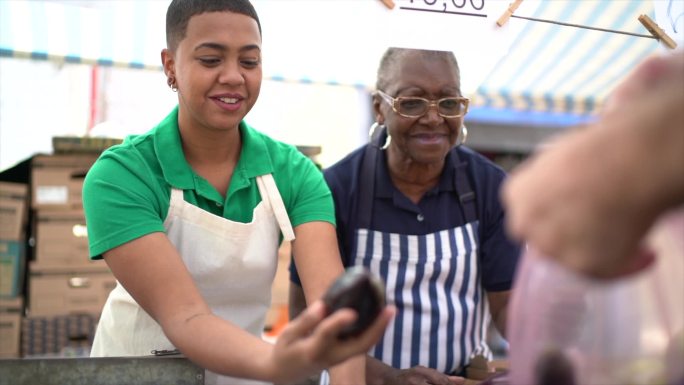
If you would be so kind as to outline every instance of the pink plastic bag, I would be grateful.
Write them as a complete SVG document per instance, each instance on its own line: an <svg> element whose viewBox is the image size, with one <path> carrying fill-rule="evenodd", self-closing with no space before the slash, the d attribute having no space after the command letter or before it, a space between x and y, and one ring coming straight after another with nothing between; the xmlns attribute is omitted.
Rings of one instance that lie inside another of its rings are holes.
<svg viewBox="0 0 684 385"><path fill-rule="evenodd" d="M568 270L548 258L541 257L531 248L523 255L517 274L509 312L508 327L510 374L511 385L625 385L684 384L684 210L679 210L662 218L648 235L647 244L656 255L656 262L643 271L629 277L608 281L591 279Z"/></svg>

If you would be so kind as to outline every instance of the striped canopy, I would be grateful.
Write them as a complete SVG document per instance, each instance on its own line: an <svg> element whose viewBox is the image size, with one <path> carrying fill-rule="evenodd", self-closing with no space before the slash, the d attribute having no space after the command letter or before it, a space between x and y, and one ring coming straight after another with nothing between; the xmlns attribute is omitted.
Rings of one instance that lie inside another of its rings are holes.
<svg viewBox="0 0 684 385"><path fill-rule="evenodd" d="M595 114L616 84L637 64L649 56L666 50L646 29L637 19L644 14L655 20L654 2L639 0L548 0L542 1L533 15L523 15L539 19L643 35L637 36L536 21L527 23L506 57L500 62L478 89L473 101L474 105L482 109L478 113L522 111L585 116ZM522 19L512 18L513 24Z"/></svg>
<svg viewBox="0 0 684 385"><path fill-rule="evenodd" d="M625 32L635 34L630 35L529 20L513 17L509 22L521 31L509 51L486 77L472 97L471 119L497 119L505 121L532 119L536 116L555 116L567 123L595 114L615 84L639 62L648 56L665 50L637 19L642 13L656 20L654 2L669 2L681 8L682 0L541 0L532 14L518 16ZM0 56L161 70L159 50L165 46L163 30L167 0L42 0L0 0ZM265 61L265 78L298 82L316 82L351 85L372 89L379 53L368 55L350 52L339 66L317 66L310 77L295 65L285 65L289 60ZM336 15L309 15L330 18L331 29L343 34L360 47L375 40L362 23L333 24ZM264 41L280 49L290 44L307 44L285 40L287 27L279 27L283 33L271 32L264 23ZM312 46L309 54L323 57L339 53L335 45ZM278 20L268 13L268 0L254 1L256 8L267 20ZM334 0L337 5L345 1L348 9L357 2L378 0ZM286 26L290 15L278 14ZM331 31L311 30L313 36ZM472 39L478 36L459 36L458 39ZM306 12L293 8L291 12ZM477 56L477 51L467 55Z"/></svg>
<svg viewBox="0 0 684 385"><path fill-rule="evenodd" d="M0 56L64 62L160 70L160 49L165 46L163 31L167 1L146 0L138 1L94 0L0 0ZM156 29L159 33L149 33Z"/></svg>

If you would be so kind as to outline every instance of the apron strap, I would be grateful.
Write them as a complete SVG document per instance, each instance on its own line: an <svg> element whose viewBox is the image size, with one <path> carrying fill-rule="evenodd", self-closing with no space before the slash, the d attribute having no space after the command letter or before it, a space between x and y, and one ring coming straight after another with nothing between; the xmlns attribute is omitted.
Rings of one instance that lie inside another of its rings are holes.
<svg viewBox="0 0 684 385"><path fill-rule="evenodd" d="M370 229L374 196L375 179L377 163L377 158L381 150L379 144L386 139L386 128L373 138L371 138L369 143L365 148L364 156L361 164L360 177L360 183L358 205L356 212L359 213L358 224L358 228Z"/></svg>
<svg viewBox="0 0 684 385"><path fill-rule="evenodd" d="M361 164L359 201L357 211L359 214L358 228L370 229L372 214L372 210L377 162L377 158L380 152L379 143L385 139L386 135L386 131L384 131L372 139L365 149L364 157ZM474 222L478 219L476 208L476 196L471 186L470 179L467 174L467 162L462 162L459 156L456 147L450 151L455 168L454 186L460 203L466 223Z"/></svg>
<svg viewBox="0 0 684 385"><path fill-rule="evenodd" d="M182 210L181 208L184 201L184 190L176 188L172 186L171 189L170 194L169 209L165 218L164 223L168 220L176 215L180 215Z"/></svg>
<svg viewBox="0 0 684 385"><path fill-rule="evenodd" d="M360 168L359 185L359 196L356 202L356 208L352 214L351 223L357 223L356 229L365 229L370 230L375 189L375 179L378 156L382 156L379 143L385 140L386 134L386 129L373 136L366 146ZM357 249L358 235L351 236L349 247L351 253L355 253ZM341 250L343 261L345 266L349 266L353 263L354 257Z"/></svg>
<svg viewBox="0 0 684 385"><path fill-rule="evenodd" d="M184 191L181 189L176 188L172 187L171 189L170 208L172 208L179 205L175 205L172 203L177 202L183 202L184 200ZM171 209L170 211L169 209L169 215L170 213Z"/></svg>
<svg viewBox="0 0 684 385"><path fill-rule="evenodd" d="M294 232L281 196L279 193L276 185L274 179L271 174L257 176L256 180L263 202L271 207L285 240L290 241L294 240L295 238Z"/></svg>
<svg viewBox="0 0 684 385"><path fill-rule="evenodd" d="M470 223L474 222L478 219L476 209L476 196L471 186L470 179L467 174L467 162L462 162L458 154L457 148L454 148L451 152L455 168L455 176L454 181L456 193L458 194L460 203L466 223Z"/></svg>

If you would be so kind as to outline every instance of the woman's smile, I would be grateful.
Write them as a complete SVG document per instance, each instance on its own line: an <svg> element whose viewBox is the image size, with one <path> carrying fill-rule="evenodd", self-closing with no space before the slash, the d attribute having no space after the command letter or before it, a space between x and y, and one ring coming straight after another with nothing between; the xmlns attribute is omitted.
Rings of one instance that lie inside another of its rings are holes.
<svg viewBox="0 0 684 385"><path fill-rule="evenodd" d="M442 144L448 141L448 135L439 133L420 133L418 134L414 134L410 135L408 139L416 142L421 145L431 145Z"/></svg>
<svg viewBox="0 0 684 385"><path fill-rule="evenodd" d="M237 96L217 96L209 98L220 108L227 111L235 111L239 110L243 103L242 102L244 98Z"/></svg>

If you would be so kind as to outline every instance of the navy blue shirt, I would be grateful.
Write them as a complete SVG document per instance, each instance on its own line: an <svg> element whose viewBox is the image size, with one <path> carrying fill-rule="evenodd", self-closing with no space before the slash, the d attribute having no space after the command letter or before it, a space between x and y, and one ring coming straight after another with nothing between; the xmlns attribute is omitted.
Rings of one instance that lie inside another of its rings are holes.
<svg viewBox="0 0 684 385"><path fill-rule="evenodd" d="M475 194L476 214L479 222L478 235L480 242L479 254L483 287L489 291L505 291L511 288L515 269L520 251L519 246L507 237L504 230L504 213L499 197L500 186L506 176L503 169L476 152L463 146L455 147L448 155L439 184L425 194L417 205L412 202L393 186L388 171L385 156L380 156L378 160L380 164L376 171L375 194L370 229L383 232L416 235L423 235L461 226L466 223L458 195L454 189L455 171L452 153L457 152L461 162L466 162L466 171ZM336 211L337 232L343 263L348 267L353 260L353 243L357 228L360 175L365 146L362 146L323 172L332 192ZM300 283L293 264L291 264L291 281Z"/></svg>

